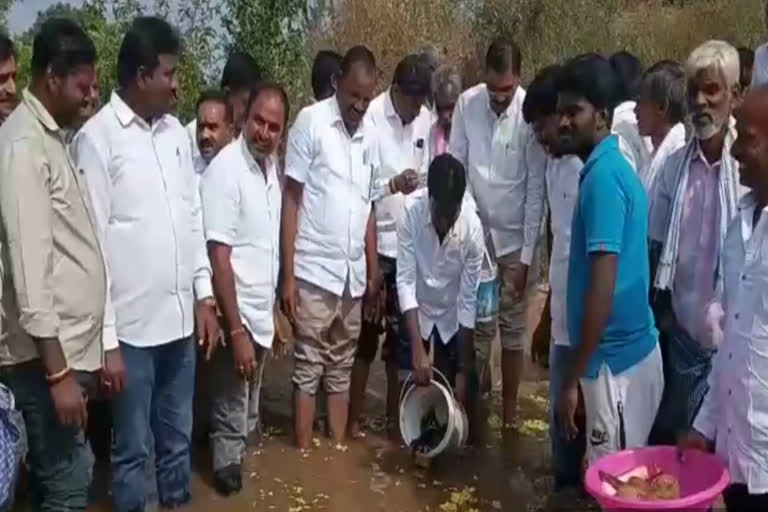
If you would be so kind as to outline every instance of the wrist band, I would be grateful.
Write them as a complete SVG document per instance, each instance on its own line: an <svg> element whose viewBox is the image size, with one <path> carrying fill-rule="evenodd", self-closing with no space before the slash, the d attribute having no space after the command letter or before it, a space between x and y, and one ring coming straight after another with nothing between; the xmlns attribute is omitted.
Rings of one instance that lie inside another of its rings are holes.
<svg viewBox="0 0 768 512"><path fill-rule="evenodd" d="M46 375L46 380L49 385L53 385L57 384L66 378L70 374L71 370L68 366L57 372L50 375Z"/></svg>

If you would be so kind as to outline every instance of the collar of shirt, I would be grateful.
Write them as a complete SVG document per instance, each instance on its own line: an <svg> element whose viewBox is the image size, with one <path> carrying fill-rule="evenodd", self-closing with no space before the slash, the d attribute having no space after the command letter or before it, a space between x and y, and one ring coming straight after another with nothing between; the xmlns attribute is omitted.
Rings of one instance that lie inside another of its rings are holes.
<svg viewBox="0 0 768 512"><path fill-rule="evenodd" d="M384 105L384 113L386 117L397 121L401 125L403 124L402 119L397 112L393 102L391 93L391 89L387 89L385 97Z"/></svg>
<svg viewBox="0 0 768 512"><path fill-rule="evenodd" d="M722 159L719 159L713 163L709 163L701 147L700 142L698 138L696 138L696 151L693 157L693 161L698 161L702 163L708 171L713 170L717 171L720 168ZM724 151L727 150L724 146Z"/></svg>
<svg viewBox="0 0 768 512"><path fill-rule="evenodd" d="M522 105L522 101L519 101L519 95L521 95L523 91L522 86L518 85L508 107L500 114L498 114L491 109L490 102L490 94L485 83L483 89L483 94L485 98L485 106L490 119L495 122L496 120L500 121L515 114L518 104Z"/></svg>
<svg viewBox="0 0 768 512"><path fill-rule="evenodd" d="M589 172L594 165L596 161L600 159L604 154L610 151L619 151L618 135L612 134L605 137L592 151L587 159L581 172L581 179L583 179Z"/></svg>
<svg viewBox="0 0 768 512"><path fill-rule="evenodd" d="M270 155L265 161L267 168L263 170L252 154L244 137L241 135L238 139L241 151L250 171L255 174L265 177L265 180L268 185L275 185L277 181L277 168L274 155Z"/></svg>
<svg viewBox="0 0 768 512"><path fill-rule="evenodd" d="M363 115L363 118L360 122L358 127L354 134L350 135L347 129L341 114L340 106L337 95L334 95L328 102L330 112L330 125L340 125L343 131L351 140L356 140L364 137L364 129L367 117Z"/></svg>
<svg viewBox="0 0 768 512"><path fill-rule="evenodd" d="M146 121L146 120L137 115L132 109L120 96L116 91L112 91L109 103L122 127L126 127L135 121L137 123L143 128L153 130L164 123L167 117L167 113L152 122L151 127Z"/></svg>
<svg viewBox="0 0 768 512"><path fill-rule="evenodd" d="M22 93L22 100L39 122L49 131L62 136L62 130L54 119L45 107L27 88Z"/></svg>
<svg viewBox="0 0 768 512"><path fill-rule="evenodd" d="M636 106L636 102L629 100L621 103L616 107L615 106L613 117L615 123L617 118L629 117L633 120L635 119L635 115L634 110Z"/></svg>

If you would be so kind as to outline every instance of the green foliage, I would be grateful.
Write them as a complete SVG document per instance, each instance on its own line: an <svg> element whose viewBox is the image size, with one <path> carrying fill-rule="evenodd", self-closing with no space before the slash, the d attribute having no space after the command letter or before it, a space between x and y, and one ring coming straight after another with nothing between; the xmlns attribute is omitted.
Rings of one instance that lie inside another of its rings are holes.
<svg viewBox="0 0 768 512"><path fill-rule="evenodd" d="M224 0L230 16L224 19L224 26L229 38L227 48L247 51L253 56L267 77L284 85L294 103L302 103L310 97L309 88L309 68L305 37L308 21L307 0Z"/></svg>

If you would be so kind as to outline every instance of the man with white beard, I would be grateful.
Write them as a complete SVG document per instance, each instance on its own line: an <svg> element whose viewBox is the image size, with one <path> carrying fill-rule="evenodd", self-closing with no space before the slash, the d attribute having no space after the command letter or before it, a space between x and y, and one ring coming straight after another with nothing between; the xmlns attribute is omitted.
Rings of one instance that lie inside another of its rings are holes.
<svg viewBox="0 0 768 512"><path fill-rule="evenodd" d="M653 442L674 443L678 433L689 429L706 392L712 358L722 337L716 295L722 284L720 252L728 225L738 213L739 188L738 167L729 150L736 136L730 122L734 101L738 98L740 70L738 51L724 41L708 41L693 51L685 64L689 113L695 133L691 141L668 157L659 170L656 193L650 216L649 236L651 240L652 266L656 271L652 294L658 327L667 340L665 349L665 391L652 437Z"/></svg>

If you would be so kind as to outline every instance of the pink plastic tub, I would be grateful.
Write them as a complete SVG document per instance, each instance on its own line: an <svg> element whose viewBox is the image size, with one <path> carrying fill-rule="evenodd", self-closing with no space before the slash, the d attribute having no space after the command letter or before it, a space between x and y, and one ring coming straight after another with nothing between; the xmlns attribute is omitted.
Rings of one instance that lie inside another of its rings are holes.
<svg viewBox="0 0 768 512"><path fill-rule="evenodd" d="M714 455L696 451L685 452L685 460L681 461L675 447L664 446L622 451L602 458L588 468L585 478L586 489L598 502L604 510L667 510L706 511L712 506L729 482L729 473L721 460ZM642 501L620 498L610 494L599 477L599 470L620 478L639 466L656 467L677 477L680 485L681 498L676 500L660 501Z"/></svg>

